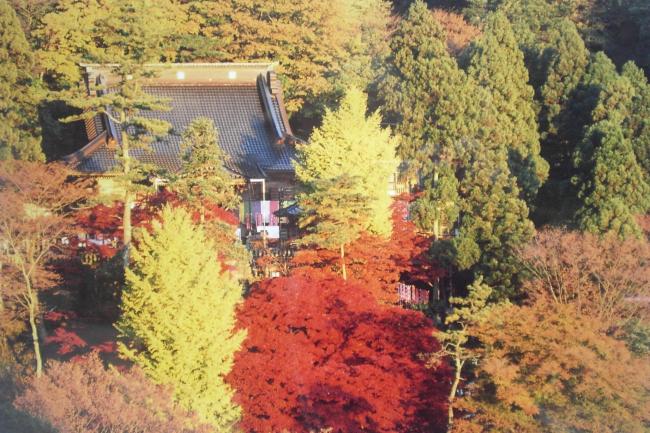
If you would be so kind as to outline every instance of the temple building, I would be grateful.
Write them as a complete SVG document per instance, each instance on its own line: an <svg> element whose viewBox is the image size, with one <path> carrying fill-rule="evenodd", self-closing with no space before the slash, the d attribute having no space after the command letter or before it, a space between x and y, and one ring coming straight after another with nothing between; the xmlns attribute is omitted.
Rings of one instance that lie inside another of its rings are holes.
<svg viewBox="0 0 650 433"><path fill-rule="evenodd" d="M290 236L282 222L288 218L279 210L290 209L294 196L294 170L292 162L295 156L295 144L297 140L293 135L284 106L281 85L274 71L274 63L222 63L208 64L180 63L172 64L148 65L155 74L143 83L143 89L152 95L168 100L169 111L143 111L142 116L167 121L173 127L168 135L156 138L147 150L134 148L130 153L143 163L152 164L173 173L181 169L181 135L191 121L199 117L211 118L217 128L219 145L228 157L224 164L228 170L244 181L240 213L241 229L244 236L261 232L271 240ZM85 121L88 143L76 152L64 157L64 161L81 173L97 177L99 184L110 185L111 172L115 170L121 137L120 127L105 115L99 115ZM90 97L111 88L111 66L83 64L86 88Z"/></svg>

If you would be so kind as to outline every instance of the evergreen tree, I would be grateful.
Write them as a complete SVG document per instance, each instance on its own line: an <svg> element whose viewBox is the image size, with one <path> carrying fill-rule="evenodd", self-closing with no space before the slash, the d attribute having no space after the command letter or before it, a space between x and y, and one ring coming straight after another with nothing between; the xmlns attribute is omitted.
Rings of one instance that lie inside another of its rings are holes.
<svg viewBox="0 0 650 433"><path fill-rule="evenodd" d="M584 112L589 113L590 109L580 108L582 99L576 95L589 61L589 54L574 24L565 18L548 31L549 40L540 58L541 68L544 72L539 74L541 83L538 88L537 95L540 107L539 121L542 138L542 155L550 165L549 179L539 193L538 217L542 222L551 221L566 224L574 212L576 204L576 193L570 180L573 172L572 154L586 124ZM574 119L577 114L581 119Z"/></svg>
<svg viewBox="0 0 650 433"><path fill-rule="evenodd" d="M631 104L628 116L625 123L626 131L626 136L631 140L638 163L642 168L644 172L646 181L650 183L650 86L644 72L632 62L627 62L622 69L622 75L628 79L634 88L635 92Z"/></svg>
<svg viewBox="0 0 650 433"><path fill-rule="evenodd" d="M121 316L117 326L121 335L120 353L141 367L154 382L173 386L175 398L182 406L197 413L201 421L212 424L220 431L228 431L240 417L240 409L232 401L234 391L224 382L233 365L234 356L245 336L245 331L235 331L235 308L242 298L242 288L217 260L218 253L212 241L207 238L201 226L195 226L186 210L166 207L162 212L160 221L154 221L151 233L144 230L140 233L137 247L133 248L133 264L126 272L126 287L122 296Z"/></svg>
<svg viewBox="0 0 650 433"><path fill-rule="evenodd" d="M89 98L84 92L64 92L62 97L72 106L83 110L83 115L67 117L67 122L91 117L101 113L108 115L121 129L121 146L119 150L119 180L124 192L123 236L124 250L124 265L128 266L128 253L132 238L131 212L138 183L143 180L146 169L133 157L133 152L147 147L156 135L165 135L170 129L170 123L142 116L142 111L160 111L169 109L164 100L152 96L143 91L141 81L154 73L145 64L159 61L177 41L174 24L174 3L170 0L156 3L157 8L150 8L150 0L111 0L110 15L98 14L91 23L101 30L102 48L93 45L96 41L84 44L84 56L90 60L113 65L110 71L113 77L110 86L113 91ZM65 27L56 27L56 31L65 31ZM58 20L63 17L56 15L50 18ZM68 5L72 8L79 5Z"/></svg>
<svg viewBox="0 0 650 433"><path fill-rule="evenodd" d="M598 104L605 100L603 93L620 79L615 63L602 51L592 55L579 85L576 89L562 120L563 128L561 135L565 142L572 143L579 141L584 132L584 128L597 121L601 120L608 115L603 105L599 109ZM626 100L619 108L626 111L631 102L631 90L628 86L621 96Z"/></svg>
<svg viewBox="0 0 650 433"><path fill-rule="evenodd" d="M183 160L182 171L173 182L173 188L185 200L199 208L202 222L205 220L205 205L211 203L227 209L234 209L239 203L239 198L235 190L235 177L225 168L224 164L227 160L227 156L218 144L218 133L212 120L208 118L201 117L192 121L182 135L181 151L183 152Z"/></svg>
<svg viewBox="0 0 650 433"><path fill-rule="evenodd" d="M594 233L614 233L623 238L630 237L640 237L642 234L635 217L650 210L650 188L637 161L630 140L624 135L620 120L608 119L596 123L588 129L575 160L585 173L584 177L578 180L580 191L581 206L577 213L578 224L584 230Z"/></svg>
<svg viewBox="0 0 650 433"><path fill-rule="evenodd" d="M541 109L540 118L540 125L543 131L552 137L557 134L559 129L559 116L569 101L573 92L580 82L589 61L588 52L574 24L568 20L562 20L556 29L551 30L550 40L545 54L546 60L546 79L540 90Z"/></svg>
<svg viewBox="0 0 650 433"><path fill-rule="evenodd" d="M574 164L576 172L573 181L578 185L580 206L575 216L581 228L594 233L603 233L612 232L624 238L630 236L641 236L641 231L634 217L650 209L650 188L641 166L637 160L633 143L634 136L629 126L632 122L636 90L627 77L618 75L612 62L602 53L598 53L589 68L584 81L592 91L586 95L594 100L587 103L593 106L591 113L591 126L585 129L584 137L574 153Z"/></svg>
<svg viewBox="0 0 650 433"><path fill-rule="evenodd" d="M0 0L0 160L17 159L35 161L43 161L44 157L40 145L40 133L38 125L37 96L35 81L32 75L34 67L32 53L17 16L7 0Z"/></svg>
<svg viewBox="0 0 650 433"><path fill-rule="evenodd" d="M388 237L391 232L391 200L388 194L388 180L398 167L395 155L395 140L388 129L381 128L381 117L377 111L366 118L366 97L360 90L353 88L347 92L336 111L326 111L322 125L312 133L309 143L299 147L296 168L296 177L310 190L318 180L335 179L354 172L356 183L356 192L368 200L368 212L362 215L369 230L376 234Z"/></svg>
<svg viewBox="0 0 650 433"><path fill-rule="evenodd" d="M514 295L519 282L520 271L515 253L518 247L527 243L534 234L534 226L528 218L528 209L525 202L520 198L516 182L508 168L506 154L498 150L494 151L485 150L482 145L470 146L465 166L465 173L460 182L461 208L461 217L457 236L450 241L454 253L453 262L458 269L471 271L475 277L483 275L487 284L494 288L494 297L503 298Z"/></svg>
<svg viewBox="0 0 650 433"><path fill-rule="evenodd" d="M523 56L507 17L501 11L489 15L483 35L472 47L470 55L468 72L479 84L490 91L497 114L498 127L502 132L503 143L508 149L511 170L518 180L519 185L529 202L534 198L541 184L545 181L548 174L548 164L540 156L540 147L534 102L534 90L528 83L529 79Z"/></svg>
<svg viewBox="0 0 650 433"><path fill-rule="evenodd" d="M416 221L420 226L435 233L443 222L450 223L459 214L458 236L449 241L436 241L432 247L440 259L445 259L457 268L485 276L497 296L511 295L517 283L518 270L514 258L514 248L529 240L533 232L526 203L519 198L520 191L508 167L508 140L512 134L501 126L497 109L490 92L461 70L445 49L444 34L423 2L413 3L394 40L391 75L387 81L388 87L386 104L397 123L396 129L403 137L399 155L425 178L425 191L414 207Z"/></svg>
<svg viewBox="0 0 650 433"><path fill-rule="evenodd" d="M573 90L557 118L556 123L558 128L555 135L549 137L546 143L547 150L553 152L549 157L555 163L554 180L561 187L549 188L548 192L552 193L550 199L558 201L557 196L562 197L561 201L567 211L567 215L562 215L563 219L571 214L579 204L577 198L578 193L574 187L576 182L583 174L579 173L580 168L574 165L574 155L577 150L587 128L594 123L602 120L604 115L602 107L597 110L597 106L605 88L618 79L615 64L602 52L598 52L590 57L589 61L580 81ZM626 99L630 96L629 89L624 92Z"/></svg>
<svg viewBox="0 0 650 433"><path fill-rule="evenodd" d="M450 315L445 318L447 329L443 332L436 333L436 337L442 344L441 350L433 354L434 361L441 358L447 358L453 366L454 374L448 398L448 431L453 431L454 417L454 406L465 366L469 362L476 362L480 356L478 350L470 344L470 328L483 321L489 313L488 300L492 290L488 285L484 284L480 276L467 288L468 294L467 298L452 297L449 301L453 309Z"/></svg>
<svg viewBox="0 0 650 433"><path fill-rule="evenodd" d="M425 177L432 174L438 160L454 160L456 148L462 140L476 137L480 128L479 113L488 109L489 99L471 92L477 90L470 85L454 59L447 52L444 32L423 1L418 0L411 5L407 17L403 19L392 40L392 54L390 58L389 74L384 84L385 105L388 119L396 124L396 132L402 137L398 152L400 157L409 164L411 172L420 171Z"/></svg>
<svg viewBox="0 0 650 433"><path fill-rule="evenodd" d="M443 233L443 227L449 229L453 227L459 215L459 210L460 198L458 192L458 180L451 164L444 162L439 164L433 176L425 181L424 190L422 196L417 199L411 208L410 213L410 217L420 229L433 234L435 239L440 238Z"/></svg>
<svg viewBox="0 0 650 433"><path fill-rule="evenodd" d="M300 223L302 227L307 229L308 234L301 239L301 243L308 245L312 244L325 249L333 250L338 249L340 254L342 279L347 280L347 273L345 253L346 246L358 239L363 231L368 229L368 215L370 208L368 196L360 192L358 185L362 180L342 173L338 177L317 179L311 183L309 192L299 195L298 201L303 212Z"/></svg>

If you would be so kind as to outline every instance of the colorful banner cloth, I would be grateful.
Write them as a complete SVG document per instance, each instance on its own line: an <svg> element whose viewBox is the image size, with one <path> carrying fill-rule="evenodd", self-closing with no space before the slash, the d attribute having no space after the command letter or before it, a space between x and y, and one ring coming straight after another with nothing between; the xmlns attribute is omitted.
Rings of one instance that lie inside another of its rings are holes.
<svg viewBox="0 0 650 433"><path fill-rule="evenodd" d="M425 289L419 289L412 285L408 285L403 283L398 283L397 285L398 303L403 304L428 304L429 300L429 291Z"/></svg>

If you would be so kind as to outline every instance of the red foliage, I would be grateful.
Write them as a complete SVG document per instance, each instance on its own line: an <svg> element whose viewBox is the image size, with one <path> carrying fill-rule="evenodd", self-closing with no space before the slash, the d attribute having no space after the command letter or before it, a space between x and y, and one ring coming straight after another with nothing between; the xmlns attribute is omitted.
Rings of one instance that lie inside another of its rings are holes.
<svg viewBox="0 0 650 433"><path fill-rule="evenodd" d="M92 350L95 352L100 353L117 353L117 343L114 341L108 341L92 346Z"/></svg>
<svg viewBox="0 0 650 433"><path fill-rule="evenodd" d="M77 314L73 311L66 311L52 310L44 313L43 316L44 320L52 322L57 322L70 319L73 319L77 317Z"/></svg>
<svg viewBox="0 0 650 433"><path fill-rule="evenodd" d="M110 206L98 205L77 214L77 224L79 231L84 233L94 238L122 240L122 226L123 204L119 201ZM181 206L181 201L172 193L164 190L159 193L142 198L137 204L132 213L132 221L133 227L149 227L152 220L164 205ZM238 217L233 213L215 205L208 205L205 209L205 221L219 221L233 226L238 224ZM97 253L103 259L111 258L116 254L121 246L119 240L117 244L99 245L88 243L85 248L89 251ZM194 211L193 217L197 223L200 218L199 211Z"/></svg>
<svg viewBox="0 0 650 433"><path fill-rule="evenodd" d="M48 327L55 330L45 338L46 347L60 359L76 359L87 355L92 352L103 354L105 359L113 360L117 354L116 331L112 325L101 320L86 317L81 319L74 312L66 311L50 311L43 316L48 323Z"/></svg>
<svg viewBox="0 0 650 433"><path fill-rule="evenodd" d="M362 286L321 271L306 269L291 276L266 280L255 286L239 312L239 324L248 330L248 336L236 358L234 368L228 379L238 393L237 398L244 410L242 426L248 432L266 432L287 430L299 433L330 427L336 432L422 432L443 431L446 413L447 373L446 369L428 370L417 354L437 350L439 346L433 337L434 330L429 320L419 313L395 308L380 307L370 293Z"/></svg>
<svg viewBox="0 0 650 433"><path fill-rule="evenodd" d="M369 234L363 234L358 241L348 247L346 253L349 279L365 286L380 303L396 304L396 283L400 281L411 283L429 284L444 276L445 271L436 264L428 254L430 239L418 233L414 223L408 220L408 208L411 197L405 195L397 198L393 204L393 231L390 239L386 240ZM308 249L299 251L291 264L296 268L304 267L317 268L338 273L339 265L338 252Z"/></svg>
<svg viewBox="0 0 650 433"><path fill-rule="evenodd" d="M60 327L55 330L53 335L48 336L45 340L45 344L54 344L58 345L57 353L61 355L69 354L79 348L87 347L87 343L76 333L61 327Z"/></svg>

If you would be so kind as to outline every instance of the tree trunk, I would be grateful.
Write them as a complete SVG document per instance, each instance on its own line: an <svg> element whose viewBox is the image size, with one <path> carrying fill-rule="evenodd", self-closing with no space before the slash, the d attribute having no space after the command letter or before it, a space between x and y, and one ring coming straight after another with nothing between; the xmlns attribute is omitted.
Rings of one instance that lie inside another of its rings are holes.
<svg viewBox="0 0 650 433"><path fill-rule="evenodd" d="M462 369L465 362L455 356L455 368L454 377L448 398L448 431L451 431L454 421L454 413L453 406L455 399L457 391L461 378ZM456 350L460 350L457 347Z"/></svg>
<svg viewBox="0 0 650 433"><path fill-rule="evenodd" d="M202 203L199 208L199 212L200 222L201 225L204 225L205 221L205 207Z"/></svg>
<svg viewBox="0 0 650 433"><path fill-rule="evenodd" d="M0 313L1 315L4 311L5 307L2 287L0 287ZM2 273L2 264L0 264L0 273Z"/></svg>
<svg viewBox="0 0 650 433"><path fill-rule="evenodd" d="M133 200L129 182L125 185L124 199L123 222L123 262L125 270L129 264L129 255L132 237L132 212L131 208ZM129 140L127 134L123 132L122 137L123 167L123 172L125 179L128 179L130 172L130 158ZM120 119L123 125L127 117L123 111L120 115Z"/></svg>
<svg viewBox="0 0 650 433"><path fill-rule="evenodd" d="M132 238L132 200L131 193L127 191L124 198L123 225L123 256L124 268L127 268L129 264L129 252L131 244Z"/></svg>
<svg viewBox="0 0 650 433"><path fill-rule="evenodd" d="M41 378L42 374L43 364L41 354L39 336L38 331L38 327L36 321L37 309L38 303L38 299L34 293L29 288L29 319L32 335L33 344L36 361L36 376Z"/></svg>
<svg viewBox="0 0 650 433"><path fill-rule="evenodd" d="M436 217L434 220L434 240L438 240L440 236L440 222L439 218L440 212L440 207L436 207ZM434 185L437 185L439 176L437 169L434 173Z"/></svg>
<svg viewBox="0 0 650 433"><path fill-rule="evenodd" d="M341 266L342 272L342 276L345 282L346 280L347 282L347 275L345 257L345 253L344 246L345 245L341 244L340 249Z"/></svg>

